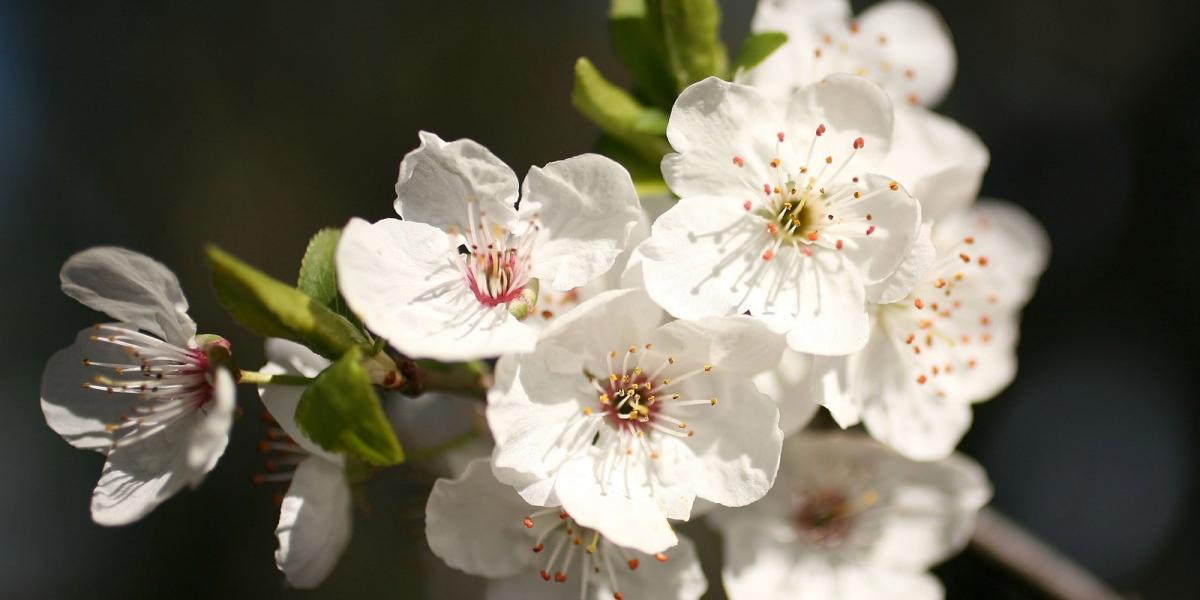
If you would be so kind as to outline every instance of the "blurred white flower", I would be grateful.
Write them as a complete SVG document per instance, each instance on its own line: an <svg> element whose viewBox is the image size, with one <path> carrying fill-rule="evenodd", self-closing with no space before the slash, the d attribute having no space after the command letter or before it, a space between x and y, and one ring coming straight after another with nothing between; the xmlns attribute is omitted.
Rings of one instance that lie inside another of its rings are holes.
<svg viewBox="0 0 1200 600"><path fill-rule="evenodd" d="M868 438L838 434L804 434L788 440L776 485L762 500L740 510L718 509L708 517L725 538L722 576L730 600L753 600L779 597L826 600L879 598L934 599L942 597L941 584L925 571L964 547L974 528L975 516L991 497L991 488L981 467L962 455L953 455L938 462L916 462L907 460Z"/></svg>
<svg viewBox="0 0 1200 600"><path fill-rule="evenodd" d="M872 79L884 88L897 103L936 105L949 89L956 71L956 54L948 29L936 11L924 3L907 0L890 0L876 4L853 19L849 0L759 0L751 27L755 32L776 31L788 34L787 43L742 77L747 81L777 95L783 95L835 73L849 73Z"/></svg>
<svg viewBox="0 0 1200 600"><path fill-rule="evenodd" d="M291 482L281 504L280 516L276 531L279 546L275 554L276 564L293 587L304 589L319 586L333 570L349 542L352 531L352 495L344 470L344 456L327 452L305 435L295 421L295 411L305 388L299 385L265 385L258 388L263 403L284 434L263 443L262 449L280 457L270 463L274 472L256 479ZM273 375L287 374L315 377L331 364L328 360L293 342L273 338L266 341L265 347L268 363L261 369L262 373Z"/></svg>
<svg viewBox="0 0 1200 600"><path fill-rule="evenodd" d="M533 353L502 357L496 368L496 383L489 394L487 417L497 445L493 458L496 477L515 487L529 504L564 507L579 524L595 529L617 543L653 554L677 542L667 518L688 519L694 498L701 497L726 506L742 506L761 497L773 482L782 441L775 404L752 385L750 375L778 362L784 341L757 321L743 316L697 322L675 321L661 326L663 312L639 290L617 290L596 296L545 328Z"/></svg>
<svg viewBox="0 0 1200 600"><path fill-rule="evenodd" d="M468 139L447 143L431 133L421 132L422 145L401 162L395 207L403 220L386 219L373 224L353 218L344 229L336 256L339 286L347 302L366 325L408 356L450 361L475 359L531 349L536 340L536 329L519 321L529 300L541 287L551 292L565 292L584 285L609 271L639 218L638 200L628 173L614 161L597 155L583 155L531 169L524 182L518 209L517 179L512 170L484 147Z"/></svg>
<svg viewBox="0 0 1200 600"><path fill-rule="evenodd" d="M685 538L668 552L649 554L621 546L556 507L539 509L527 505L512 488L495 480L486 458L470 462L464 474L456 480L439 479L435 484L426 506L426 534L431 551L452 567L470 574L489 578L486 597L490 600L527 600L531 598L614 600L660 599L696 600L708 587L691 542Z"/></svg>
<svg viewBox="0 0 1200 600"><path fill-rule="evenodd" d="M91 501L92 518L101 525L124 525L139 519L186 486L196 487L217 462L226 447L235 404L235 384L228 370L210 363L210 348L228 348L227 342L214 336L196 337L196 324L186 315L188 304L173 273L161 264L141 254L120 248L104 247L85 250L69 258L60 272L63 292L78 301L119 321L84 329L74 343L49 359L42 377L41 404L48 425L73 446L106 454L106 462Z"/></svg>
<svg viewBox="0 0 1200 600"><path fill-rule="evenodd" d="M815 399L826 407L844 428L862 420L871 435L918 461L948 456L971 425L971 403L988 400L1011 382L1015 374L1020 311L1031 295L1049 254L1049 243L1043 228L1019 207L999 201L985 201L966 211L956 212L936 224L932 232L937 258L920 279L921 283L901 301L872 307L872 335L865 349L845 357L815 357L813 369Z"/></svg>
<svg viewBox="0 0 1200 600"><path fill-rule="evenodd" d="M890 101L878 86L857 76L836 75L792 94L785 106L756 88L711 78L690 86L681 94L672 111L666 135L677 152L663 159L663 174L670 188L683 199L655 222L650 237L638 250L649 296L679 319L695 319L748 313L779 332L787 332L788 346L800 352L835 355L852 352L864 346L870 327L865 303L875 298L869 286L890 279L917 239L921 217L919 204L892 179L866 173L888 152L893 127Z"/></svg>
<svg viewBox="0 0 1200 600"><path fill-rule="evenodd" d="M860 75L880 84L891 96L895 107L895 127L890 154L878 165L878 171L892 176L920 201L926 222L974 202L990 159L987 149L971 130L924 107L937 104L949 88L956 70L954 46L945 25L934 9L922 3L903 0L890 0L872 6L854 21L847 0L760 0L752 25L754 31L779 31L788 34L788 41L758 66L738 76L738 81L756 86L777 98L786 99L791 93L836 72Z"/></svg>

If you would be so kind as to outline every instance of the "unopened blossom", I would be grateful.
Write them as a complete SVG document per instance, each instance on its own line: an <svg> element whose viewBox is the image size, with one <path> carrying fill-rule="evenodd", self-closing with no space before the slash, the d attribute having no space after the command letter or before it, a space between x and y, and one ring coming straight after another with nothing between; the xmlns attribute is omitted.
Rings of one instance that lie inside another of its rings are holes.
<svg viewBox="0 0 1200 600"><path fill-rule="evenodd" d="M921 219L920 205L892 177L872 174L874 165L888 152L892 130L892 107L887 95L871 81L848 75L834 75L793 94L782 104L757 88L710 78L688 87L675 102L666 133L676 152L663 159L663 177L681 200L654 223L650 237L638 250L649 296L679 319L698 319L747 313L787 336L788 345L797 351L833 355L850 353L864 346L870 328L865 303L877 298L871 287L892 277L916 240Z"/></svg>
<svg viewBox="0 0 1200 600"><path fill-rule="evenodd" d="M261 449L271 457L267 464L270 472L256 477L257 482L287 482L288 488L281 501L280 515L276 531L278 546L275 555L277 568L284 573L290 585L301 589L317 587L331 573L350 540L352 531L352 495L344 470L345 460L343 456L326 451L304 434L295 421L295 411L305 388L300 385L264 385L259 387L260 398L280 429L269 429L269 440L262 442ZM328 360L293 342L280 339L268 339L265 345L268 364L260 370L264 374L315 377L330 364Z"/></svg>
<svg viewBox="0 0 1200 600"><path fill-rule="evenodd" d="M599 294L550 324L542 333L533 353L500 358L488 400L487 418L496 442L494 469L498 479L516 488L527 502L541 506L562 506L578 524L598 530L613 542L652 554L674 544L677 538L666 519L688 519L695 497L728 506L743 506L763 496L775 478L782 438L775 403L756 389L749 377L778 362L784 341L758 321L742 316L698 322L675 321L662 325L663 313L641 290L617 290Z"/></svg>
<svg viewBox="0 0 1200 600"><path fill-rule="evenodd" d="M845 357L816 357L814 367L812 397L825 406L843 428L862 421L871 435L913 459L934 459L949 455L971 424L971 404L992 398L1015 377L1020 310L1030 297L1047 260L1049 244L1042 227L1020 208L1001 201L984 201L965 211L957 212L936 223L932 232L937 257L907 297L895 303L872 306L872 335L865 349Z"/></svg>
<svg viewBox="0 0 1200 600"><path fill-rule="evenodd" d="M708 518L724 536L723 581L730 600L756 600L764 598L792 598L800 600L860 600L870 598L941 599L943 588L927 569L962 549L972 533L977 512L991 497L991 487L981 467L966 457L956 454L936 462L914 462L867 438L838 434L801 434L785 443L783 462L774 488L761 500L741 510L717 510Z"/></svg>
<svg viewBox="0 0 1200 600"><path fill-rule="evenodd" d="M527 505L511 487L496 481L486 458L473 461L458 480L441 479L436 482L426 505L426 534L430 549L450 566L472 575L487 577L488 600L526 600L531 598L613 600L696 600L708 588L692 543L683 537L676 546L663 552L647 553L615 543L600 532L585 525L559 507L538 508Z"/></svg>
<svg viewBox="0 0 1200 600"><path fill-rule="evenodd" d="M848 0L760 0L751 27L756 32L777 31L788 34L788 41L754 69L739 75L738 81L751 84L780 99L833 73L856 74L882 85L892 98L896 110L892 150L879 166L879 172L891 174L920 201L926 221L934 220L954 209L965 207L974 202L990 158L986 147L971 130L924 107L936 105L946 93L955 75L955 50L948 31L937 11L923 3L906 0L889 0L872 6L854 19Z"/></svg>
<svg viewBox="0 0 1200 600"><path fill-rule="evenodd" d="M563 293L587 284L611 269L639 218L638 200L629 174L614 161L597 155L582 155L529 170L518 201L518 184L514 172L484 147L468 139L446 142L431 133L421 132L421 146L403 159L396 188L395 210L404 220L386 219L373 224L353 218L344 229L336 256L339 287L348 304L367 326L408 356L444 360L467 360L532 349L537 329L519 321L531 310L540 290Z"/></svg>
<svg viewBox="0 0 1200 600"><path fill-rule="evenodd" d="M188 303L174 274L161 264L141 254L120 248L96 247L70 257L59 274L64 292L88 307L106 314L116 322L98 324L80 332L74 344L56 353L47 364L42 376L41 405L48 425L74 447L102 452L107 458L91 500L92 518L101 525L123 525L138 520L183 488L197 486L218 461L226 446L234 408L236 386L228 370L213 362L213 357L227 354L229 344L215 336L196 336L196 325L187 314Z"/></svg>

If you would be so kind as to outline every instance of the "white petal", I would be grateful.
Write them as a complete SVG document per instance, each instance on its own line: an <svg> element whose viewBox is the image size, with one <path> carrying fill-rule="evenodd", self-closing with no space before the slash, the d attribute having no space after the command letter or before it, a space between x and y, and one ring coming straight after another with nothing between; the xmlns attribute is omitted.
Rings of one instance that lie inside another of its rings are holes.
<svg viewBox="0 0 1200 600"><path fill-rule="evenodd" d="M843 355L859 349L866 343L870 332L870 323L865 307L865 294L864 283L857 268L840 253L831 251L816 251L812 261L802 262L801 285L796 304L801 308L787 336L788 347L796 351L820 355Z"/></svg>
<svg viewBox="0 0 1200 600"><path fill-rule="evenodd" d="M468 139L446 142L436 135L425 131L420 132L421 146L404 157L401 164L396 189L395 209L402 218L430 225L441 230L456 228L461 231L468 229L468 212L478 209L484 211L486 220L499 225L507 225L514 217L518 191L517 179L511 169L480 144ZM477 207L468 206L471 199L479 203Z"/></svg>
<svg viewBox="0 0 1200 600"><path fill-rule="evenodd" d="M751 26L753 32L785 32L788 37L786 43L749 72L740 75L739 79L766 91L774 97L784 97L794 91L817 81L829 71L828 61L822 61L814 57L815 50L823 45L822 34L831 31L844 29L852 13L848 0L763 0L758 2Z"/></svg>
<svg viewBox="0 0 1200 600"><path fill-rule="evenodd" d="M91 508L93 520L102 525L124 525L138 520L186 486L195 487L213 467L226 447L234 406L234 385L228 372L223 369L217 372L213 398L203 408L180 417L165 429L134 443L120 446L111 450L92 498Z"/></svg>
<svg viewBox="0 0 1200 600"><path fill-rule="evenodd" d="M500 358L495 373L495 382L488 397L487 419L496 443L493 462L496 476L506 483L517 487L527 502L544 505L550 501L554 471L564 458L559 443L572 418L580 414L579 399L592 395L579 369L574 376L552 376L539 361L540 357L505 357ZM534 383L529 386L524 380L527 370Z"/></svg>
<svg viewBox="0 0 1200 600"><path fill-rule="evenodd" d="M351 493L342 468L338 465L314 456L306 459L298 466L281 506L279 522L275 532L279 543L275 556L277 567L285 574L289 584L297 588L306 589L320 585L332 571L349 542L352 531L352 516Z"/></svg>
<svg viewBox="0 0 1200 600"><path fill-rule="evenodd" d="M866 180L868 190L844 216L860 216L871 215L870 234L856 238L847 244L844 252L859 268L867 284L880 282L890 277L909 256L913 245L917 242L921 229L921 206L905 189L886 177L875 175L867 175ZM826 232L832 232L845 227L862 227L858 224L830 227Z"/></svg>
<svg viewBox="0 0 1200 600"><path fill-rule="evenodd" d="M598 155L586 154L531 169L524 182L519 217L523 221L535 217L539 227L533 253L532 275L551 289L565 291L584 285L607 272L627 243L631 231L641 216L638 199L628 172L613 160Z"/></svg>
<svg viewBox="0 0 1200 600"><path fill-rule="evenodd" d="M187 465L193 474L190 483L193 487L197 487L204 477L214 467L226 448L236 406L236 386L228 369L219 367L214 375L211 400L199 409L201 416L191 434L187 451Z"/></svg>
<svg viewBox="0 0 1200 600"><path fill-rule="evenodd" d="M825 407L838 425L844 429L857 424L861 419L862 405L864 401L860 394L854 393L850 385L850 375L852 367L858 360L860 352L846 356L829 357L815 356L812 363L812 377L810 389L814 402Z"/></svg>
<svg viewBox="0 0 1200 600"><path fill-rule="evenodd" d="M890 492L888 517L872 550L871 559L875 563L910 572L924 570L946 559L964 548L974 530L977 513L992 497L991 486L982 468L972 460L959 453L937 462L904 462L893 467L891 471L901 483L899 489Z"/></svg>
<svg viewBox="0 0 1200 600"><path fill-rule="evenodd" d="M307 452L319 456L327 461L341 465L344 459L339 455L328 452L302 432L295 420L295 410L306 387L299 385L272 385L258 386L260 398L267 410L287 435ZM307 348L297 343L277 338L271 338L265 341L265 352L269 362L259 371L272 375L288 374L315 377L330 364L329 360L317 355Z"/></svg>
<svg viewBox="0 0 1200 600"><path fill-rule="evenodd" d="M894 92L899 96L914 94L920 103L929 106L937 105L951 86L956 70L956 54L947 26L935 9L924 3L907 0L889 0L870 7L857 18L862 34L870 45L878 35L886 35L886 44L875 44L880 59L888 62L895 73L912 69L912 78L905 75L903 81Z"/></svg>
<svg viewBox="0 0 1200 600"><path fill-rule="evenodd" d="M785 346L783 336L774 333L760 321L747 316L733 316L696 321L674 321L661 326L655 336L655 344L660 350L690 357L699 362L714 365L721 372L739 372L743 374L754 374L779 363Z"/></svg>
<svg viewBox="0 0 1200 600"><path fill-rule="evenodd" d="M603 494L594 472L594 461L587 459L577 459L566 462L558 471L555 489L562 506L580 525L597 530L606 538L616 544L650 554L662 551L675 545L679 541L668 522L666 517L659 509L654 499L646 495L635 493L629 496L615 490Z"/></svg>
<svg viewBox="0 0 1200 600"><path fill-rule="evenodd" d="M775 400L780 412L780 428L786 437L804 428L809 422L819 406L809 390L809 382L814 357L796 352L786 348L779 363L774 367L755 376L753 380L756 387L765 394Z"/></svg>
<svg viewBox="0 0 1200 600"><path fill-rule="evenodd" d="M369 328L385 338L402 353L417 358L430 358L446 361L472 360L512 352L528 351L534 344L536 332L514 319L503 305L486 307L475 298L457 267L451 261L455 251L444 233L426 224L387 219L372 224L353 218L343 231L336 256L339 286L349 306Z"/></svg>
<svg viewBox="0 0 1200 600"><path fill-rule="evenodd" d="M789 142L793 148L808 148L815 137L814 157L831 156L835 165L841 165L855 149L855 139L862 137L863 147L857 150L853 163L855 171L862 172L870 171L890 152L893 128L893 112L891 100L878 85L867 79L853 75L833 74L814 84L805 87L790 97L787 107L786 131ZM814 134L820 125L825 125L824 134L818 137ZM847 172L846 179L854 174Z"/></svg>
<svg viewBox="0 0 1200 600"><path fill-rule="evenodd" d="M140 329L151 333L178 347L189 347L196 333L196 325L187 314L188 304L174 274L160 263L144 255L121 248L111 247L97 247L75 254L63 265L60 275L63 292L87 306L108 315L117 320L131 323Z"/></svg>
<svg viewBox="0 0 1200 600"><path fill-rule="evenodd" d="M511 488L493 478L487 459L477 459L470 464L461 478L454 480L440 479L435 483L426 506L426 537L432 551L450 566L470 574L495 578L513 575L530 565L533 555L529 549L534 544L529 531L521 521L533 511ZM536 577L531 570L528 577ZM546 517L557 519L556 514Z"/></svg>
<svg viewBox="0 0 1200 600"><path fill-rule="evenodd" d="M867 286L867 299L873 303L886 304L899 301L905 298L921 280L936 261L937 253L932 240L931 226L922 224L918 237L910 248L908 254L892 274L882 281Z"/></svg>
<svg viewBox="0 0 1200 600"><path fill-rule="evenodd" d="M977 198L983 175L990 161L990 155L986 147L974 132L953 120L919 106L898 105L895 115L895 125L892 151L877 170L897 178L921 203L923 216L926 222L934 222L953 212L970 206Z"/></svg>
<svg viewBox="0 0 1200 600"><path fill-rule="evenodd" d="M42 377L41 406L48 425L69 443L78 448L96 450L106 454L113 441L113 435L105 425L121 423L130 410L131 402L127 395L111 394L83 387L83 383L91 383L98 374L97 368L84 366L84 358L99 362L122 364L130 358L120 348L112 344L95 342L90 339L95 333L94 328L86 328L79 333L74 344L59 351L48 361Z"/></svg>
<svg viewBox="0 0 1200 600"><path fill-rule="evenodd" d="M762 498L774 483L779 464L783 435L779 427L779 410L774 401L757 390L750 381L736 374L724 375L714 369L712 373L683 383L680 392L684 398L718 398L718 404L697 406L685 413L672 411L669 402L662 410L686 418L686 423L697 433L679 443L692 455L688 465L690 484L697 496L725 506L743 506Z"/></svg>
<svg viewBox="0 0 1200 600"><path fill-rule="evenodd" d="M723 195L739 197L749 191L759 189L768 178L768 164L775 155L776 134L782 129L783 116L777 104L755 88L711 77L687 87L677 99L672 109L667 128L667 137L677 154L668 154L662 161L663 176L671 190L676 196ZM743 159L742 167L735 164L735 156Z"/></svg>

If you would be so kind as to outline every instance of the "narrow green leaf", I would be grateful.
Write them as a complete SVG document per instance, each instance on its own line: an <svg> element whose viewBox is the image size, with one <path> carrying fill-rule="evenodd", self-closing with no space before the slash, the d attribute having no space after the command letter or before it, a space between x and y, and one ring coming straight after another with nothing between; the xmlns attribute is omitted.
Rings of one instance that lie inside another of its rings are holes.
<svg viewBox="0 0 1200 600"><path fill-rule="evenodd" d="M296 408L295 417L300 429L315 442L329 451L349 454L373 465L382 466L397 464L405 459L392 427L383 410L368 373L362 364L362 348L354 347L319 375L315 381L306 388Z"/></svg>
<svg viewBox="0 0 1200 600"><path fill-rule="evenodd" d="M648 6L652 12L656 3L660 7L663 36L672 73L675 79L677 91L681 91L689 85L710 76L724 76L727 72L728 57L726 48L720 39L720 10L715 0L653 0Z"/></svg>
<svg viewBox="0 0 1200 600"><path fill-rule="evenodd" d="M609 31L611 43L618 58L632 74L634 94L652 105L665 109L670 109L676 96L675 81L670 68L661 30L656 19L651 19L647 12L646 0L613 0L610 6L609 19Z"/></svg>
<svg viewBox="0 0 1200 600"><path fill-rule="evenodd" d="M730 78L742 69L750 69L761 63L786 42L788 38L786 33L780 32L758 32L750 35L745 39L730 69Z"/></svg>
<svg viewBox="0 0 1200 600"><path fill-rule="evenodd" d="M257 270L211 244L206 251L212 273L214 288L221 303L239 324L262 336L284 338L303 344L327 358L337 358L350 349L368 343L362 333L347 320L303 293Z"/></svg>
<svg viewBox="0 0 1200 600"><path fill-rule="evenodd" d="M334 257L340 236L340 228L326 228L317 232L310 240L301 264L296 288L322 305L329 306L338 294Z"/></svg>
<svg viewBox="0 0 1200 600"><path fill-rule="evenodd" d="M656 136L665 136L668 122L668 115L662 111L655 108L647 108L638 115L633 124L632 130L637 133Z"/></svg>
<svg viewBox="0 0 1200 600"><path fill-rule="evenodd" d="M572 100L577 109L605 133L620 141L643 160L656 163L671 149L665 138L661 135L638 132L636 126L649 110L622 89L607 80L587 58L580 58L576 63L574 88L572 94Z"/></svg>

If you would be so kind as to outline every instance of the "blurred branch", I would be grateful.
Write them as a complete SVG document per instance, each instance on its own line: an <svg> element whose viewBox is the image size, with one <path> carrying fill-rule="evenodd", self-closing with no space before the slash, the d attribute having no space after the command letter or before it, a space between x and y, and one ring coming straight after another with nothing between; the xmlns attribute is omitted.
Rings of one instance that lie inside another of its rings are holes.
<svg viewBox="0 0 1200 600"><path fill-rule="evenodd" d="M984 508L979 515L977 526L970 544L973 548L1053 598L1064 600L1125 600L1121 596L1081 566L1035 537L1030 533L992 508Z"/></svg>

